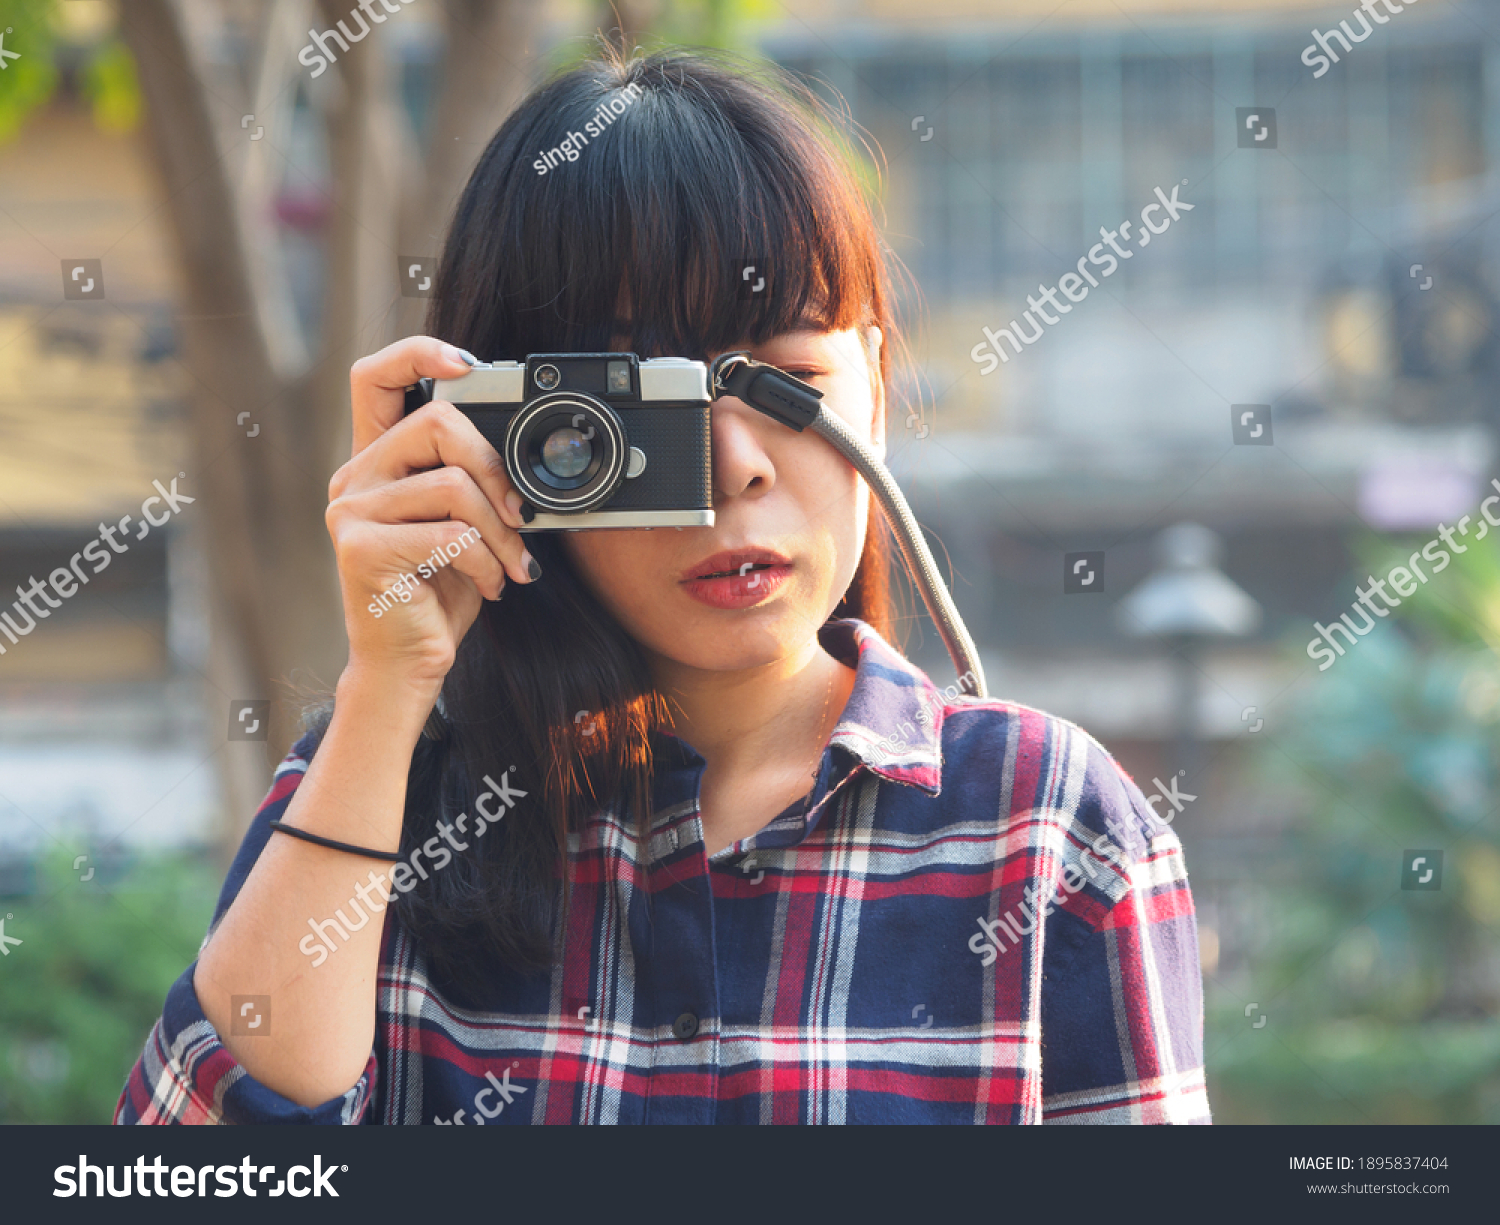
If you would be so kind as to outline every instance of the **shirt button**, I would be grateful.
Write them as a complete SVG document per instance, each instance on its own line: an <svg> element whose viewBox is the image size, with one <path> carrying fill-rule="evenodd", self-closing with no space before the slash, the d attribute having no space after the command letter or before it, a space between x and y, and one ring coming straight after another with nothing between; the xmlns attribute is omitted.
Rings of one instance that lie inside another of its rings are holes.
<svg viewBox="0 0 1500 1225"><path fill-rule="evenodd" d="M695 1035L699 1026L699 1019L692 1012L684 1012L677 1017L672 1028L675 1036L681 1041L687 1041Z"/></svg>

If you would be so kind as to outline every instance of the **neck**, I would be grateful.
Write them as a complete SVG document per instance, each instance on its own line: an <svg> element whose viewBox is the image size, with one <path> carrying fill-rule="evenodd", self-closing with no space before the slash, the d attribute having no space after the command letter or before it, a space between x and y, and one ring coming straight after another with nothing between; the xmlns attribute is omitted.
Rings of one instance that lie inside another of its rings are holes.
<svg viewBox="0 0 1500 1225"><path fill-rule="evenodd" d="M798 766L807 773L816 765L815 752L847 703L856 673L831 657L814 637L786 657L752 668L736 670L702 670L659 656L649 657L653 676L674 717L667 730L688 742L720 777L754 773L770 768Z"/></svg>

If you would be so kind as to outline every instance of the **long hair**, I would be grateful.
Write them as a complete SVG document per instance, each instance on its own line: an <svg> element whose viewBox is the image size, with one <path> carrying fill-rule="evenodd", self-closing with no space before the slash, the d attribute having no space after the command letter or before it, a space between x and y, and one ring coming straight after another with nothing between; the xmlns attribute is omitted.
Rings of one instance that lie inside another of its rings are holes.
<svg viewBox="0 0 1500 1225"><path fill-rule="evenodd" d="M565 71L526 97L490 141L461 194L441 258L427 320L427 333L467 348L484 361L524 359L529 352L606 351L621 330L641 356L679 355L706 361L746 338L756 343L797 328L880 327L879 374L889 387L897 331L877 227L837 136L836 115L779 68L737 65L721 55L672 51L626 61L613 51ZM528 971L549 964L570 891L566 840L585 818L611 807L634 813L643 842L649 826L652 760L648 732L668 720L639 648L580 581L554 533L534 533L526 539L544 574L535 584L508 584L500 601L485 603L442 688L448 733L419 744L409 777L402 854L434 836L438 820L450 821L507 768L511 785L527 792L496 828L405 896L401 913L438 969L454 980L497 963ZM862 619L891 638L890 531L874 502L857 571L833 615ZM751 261L768 285L761 293L741 294L741 271Z"/></svg>

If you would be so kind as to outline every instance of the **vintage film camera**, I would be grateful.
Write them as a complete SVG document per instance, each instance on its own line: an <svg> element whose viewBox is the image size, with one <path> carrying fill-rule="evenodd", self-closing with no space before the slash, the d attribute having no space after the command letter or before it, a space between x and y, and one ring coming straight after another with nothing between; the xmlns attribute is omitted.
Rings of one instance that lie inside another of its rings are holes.
<svg viewBox="0 0 1500 1225"><path fill-rule="evenodd" d="M532 354L523 362L482 363L458 379L426 380L407 393L407 412L434 398L449 401L469 418L502 457L509 479L533 512L527 531L713 526L710 407L715 397L706 363L675 357L644 359L628 353Z"/></svg>

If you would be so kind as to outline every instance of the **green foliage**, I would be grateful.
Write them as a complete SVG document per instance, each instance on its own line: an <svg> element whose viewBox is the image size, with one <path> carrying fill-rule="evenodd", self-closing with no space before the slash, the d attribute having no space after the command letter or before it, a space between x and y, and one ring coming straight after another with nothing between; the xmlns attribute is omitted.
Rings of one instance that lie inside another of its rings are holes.
<svg viewBox="0 0 1500 1225"><path fill-rule="evenodd" d="M661 42L731 49L743 45L745 40L744 28L751 22L767 20L778 12L778 7L769 0L664 0L662 16L652 31L653 37Z"/></svg>
<svg viewBox="0 0 1500 1225"><path fill-rule="evenodd" d="M663 0L650 28L634 34L630 52L650 53L670 46L706 48L749 54L753 53L752 24L774 17L781 10L770 0ZM596 0L588 21L588 37L562 41L555 49L548 67L553 71L561 71L598 54L600 32L607 33L618 25L607 0Z"/></svg>
<svg viewBox="0 0 1500 1225"><path fill-rule="evenodd" d="M95 124L108 134L130 131L138 124L143 103L132 57L120 37L68 19L67 0L0 0L0 31L6 31L4 50L19 53L19 59L5 59L0 75L0 144L18 134L28 117L51 101L61 77L58 65L62 59L77 64L79 89L89 103Z"/></svg>
<svg viewBox="0 0 1500 1225"><path fill-rule="evenodd" d="M1220 1047L1212 1068L1243 1118L1264 1110L1283 1121L1500 1121L1500 1034L1492 957L1500 937L1500 823L1496 819L1500 756L1500 553L1495 536L1477 543L1472 526L1467 551L1417 589L1324 672L1310 671L1287 697L1274 737L1261 741L1256 769L1268 793L1292 784L1300 793L1301 819L1257 876L1268 892L1243 977L1211 1002L1209 1050ZM1369 536L1355 548L1361 564L1349 587L1403 564L1426 540L1392 542ZM1440 848L1445 854L1440 891L1401 889L1403 851ZM1251 1034L1240 995L1257 1000L1275 1026Z"/></svg>
<svg viewBox="0 0 1500 1225"><path fill-rule="evenodd" d="M54 33L49 19L53 0L0 0L0 32L4 32L4 50L20 55L17 59L4 58L5 67L0 72L0 144L8 141L19 131L26 117L50 99L59 77L54 62Z"/></svg>
<svg viewBox="0 0 1500 1225"><path fill-rule="evenodd" d="M72 857L63 852L38 863L35 893L0 899L7 937L23 940L0 959L0 1123L108 1123L130 1069L161 1010L168 987L194 959L208 925L219 886L218 869L184 856L140 858L117 880L109 881L102 872L86 883L71 869Z"/></svg>
<svg viewBox="0 0 1500 1225"><path fill-rule="evenodd" d="M112 133L129 132L139 123L142 102L133 59L123 41L114 38L97 48L87 66L84 77L84 91L90 102L95 123L101 130Z"/></svg>

